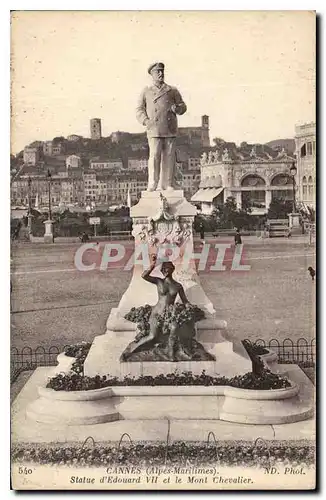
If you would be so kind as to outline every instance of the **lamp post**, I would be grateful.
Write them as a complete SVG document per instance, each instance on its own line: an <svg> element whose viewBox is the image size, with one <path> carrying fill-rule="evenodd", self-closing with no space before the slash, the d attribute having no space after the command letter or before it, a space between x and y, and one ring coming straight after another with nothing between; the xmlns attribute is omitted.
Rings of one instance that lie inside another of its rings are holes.
<svg viewBox="0 0 326 500"><path fill-rule="evenodd" d="M291 232L294 231L300 230L300 214L297 213L296 200L296 184L295 177L297 173L297 168L295 162L294 160L290 168L290 173L292 177L293 185L293 207L292 214L289 214Z"/></svg>
<svg viewBox="0 0 326 500"><path fill-rule="evenodd" d="M48 170L47 174L48 188L48 201L49 207L48 220L44 221L45 227L44 242L49 243L54 243L53 226L52 216L51 205L51 184L52 176L50 171Z"/></svg>
<svg viewBox="0 0 326 500"><path fill-rule="evenodd" d="M28 189L28 215L30 215L31 211L31 187L32 181L30 177L29 176L27 181Z"/></svg>
<svg viewBox="0 0 326 500"><path fill-rule="evenodd" d="M48 185L48 200L49 210L48 219L51 220L52 220L51 203L51 182L52 178L50 170L48 169L47 173Z"/></svg>
<svg viewBox="0 0 326 500"><path fill-rule="evenodd" d="M297 173L297 169L295 163L295 161L294 160L290 169L290 173L292 177L293 187L293 213L296 213L296 195L295 191L296 187L295 177Z"/></svg>
<svg viewBox="0 0 326 500"><path fill-rule="evenodd" d="M28 189L28 211L27 215L28 221L27 226L28 224L28 231L31 236L32 230L32 216L31 197L31 189L32 181L30 177L29 176L27 181Z"/></svg>

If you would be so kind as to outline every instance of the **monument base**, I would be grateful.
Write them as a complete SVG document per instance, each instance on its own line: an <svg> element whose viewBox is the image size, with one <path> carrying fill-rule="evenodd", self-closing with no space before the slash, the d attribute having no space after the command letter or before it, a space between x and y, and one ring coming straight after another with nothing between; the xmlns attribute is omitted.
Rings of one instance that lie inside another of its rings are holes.
<svg viewBox="0 0 326 500"><path fill-rule="evenodd" d="M202 374L203 369L209 376L222 376L231 377L244 374L252 371L252 362L242 344L228 337L226 331L226 321L211 319L198 322L196 328L196 339L215 360L211 361L181 361L175 362L171 361L131 362L120 362L120 356L130 342L134 340L136 332L136 324L119 317L117 309L113 309L107 323L116 329L107 330L106 334L95 337L84 364L84 375L92 377L98 375L106 375L115 376L122 380L125 376L132 376L137 377L145 375L155 376L161 374L166 375L175 371L181 372L189 371L196 375Z"/></svg>
<svg viewBox="0 0 326 500"><path fill-rule="evenodd" d="M289 227L292 229L296 228L300 228L300 219L301 215L298 213L290 213L289 215L288 213L289 221Z"/></svg>
<svg viewBox="0 0 326 500"><path fill-rule="evenodd" d="M64 392L45 388L47 379L51 372L48 368L37 368L14 403L12 415L13 438L14 442L25 436L32 442L42 437L42 442L48 442L50 435L55 442L62 435L65 441L77 441L85 432L103 441L118 440L125 427L123 423L117 428L117 421L132 420L130 429L133 439L150 439L153 424L146 426L146 433L141 433L141 437L137 435L137 424L147 420L156 421L182 421L183 430L188 428L191 433L192 421L202 422L201 426L205 426L204 422L213 421L219 429L219 421L258 425L252 432L261 436L261 427L265 425L288 424L313 418L313 403L314 386L298 366L280 365L280 369L288 370L292 384L290 388L271 390L248 390L222 386L116 386L90 391ZM182 436L175 432L175 439L184 439L184 431ZM310 430L315 424L310 420ZM115 432L109 430L112 424ZM285 434L291 430L287 427ZM222 440L225 436L218 434Z"/></svg>
<svg viewBox="0 0 326 500"><path fill-rule="evenodd" d="M54 221L52 220L46 220L45 222L44 220L45 227L44 242L47 243L53 243L54 241L53 229L53 225Z"/></svg>

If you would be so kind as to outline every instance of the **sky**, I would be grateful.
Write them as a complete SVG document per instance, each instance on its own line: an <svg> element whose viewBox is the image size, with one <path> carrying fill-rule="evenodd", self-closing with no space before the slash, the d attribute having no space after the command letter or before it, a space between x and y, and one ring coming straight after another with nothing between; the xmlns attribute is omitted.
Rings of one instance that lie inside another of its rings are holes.
<svg viewBox="0 0 326 500"><path fill-rule="evenodd" d="M56 136L75 134L90 137L89 120L94 117L102 118L102 135L107 136L118 130L141 133L144 129L136 120L135 109L141 89L152 81L146 70L153 61L165 62L167 83L177 87L188 107L187 113L179 118L179 126L199 126L203 113L210 116L210 138L218 137L235 142L263 143L273 139L294 137L296 125L315 120L315 14L307 11L192 11L143 12L131 11L16 11L11 14L11 149L14 155L34 140L49 140Z"/></svg>

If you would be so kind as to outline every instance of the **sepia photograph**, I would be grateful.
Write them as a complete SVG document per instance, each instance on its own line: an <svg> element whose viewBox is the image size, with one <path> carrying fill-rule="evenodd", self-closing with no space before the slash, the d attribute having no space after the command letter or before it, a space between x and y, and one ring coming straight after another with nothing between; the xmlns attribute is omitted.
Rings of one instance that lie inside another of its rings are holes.
<svg viewBox="0 0 326 500"><path fill-rule="evenodd" d="M10 17L10 303L11 489L16 490L201 491L312 490L316 489L316 287L318 277L316 247L316 10L232 11L15 10Z"/></svg>

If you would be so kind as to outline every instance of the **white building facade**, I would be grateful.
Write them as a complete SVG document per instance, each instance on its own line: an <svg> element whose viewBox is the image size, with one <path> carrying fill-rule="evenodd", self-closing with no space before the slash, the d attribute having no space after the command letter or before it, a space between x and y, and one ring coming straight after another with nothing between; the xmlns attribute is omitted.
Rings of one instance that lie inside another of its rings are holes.
<svg viewBox="0 0 326 500"><path fill-rule="evenodd" d="M224 203L229 196L235 198L238 208L248 203L252 206L252 215L265 215L273 198L288 200L293 200L293 179L290 173L290 168L295 160L293 156L288 155L284 150L278 153L274 152L274 156L268 153L259 153L253 148L249 155L238 151L230 153L224 150L222 154L218 151L208 156L204 154L202 158L200 187L198 191L192 196L191 201L201 206L202 213L211 214L215 207Z"/></svg>
<svg viewBox="0 0 326 500"><path fill-rule="evenodd" d="M122 169L123 165L122 160L118 159L91 159L89 165L91 170L107 170Z"/></svg>
<svg viewBox="0 0 326 500"><path fill-rule="evenodd" d="M315 122L297 126L295 132L296 157L297 163L297 179L298 189L297 193L298 201L313 208L316 206L316 126Z"/></svg>
<svg viewBox="0 0 326 500"><path fill-rule="evenodd" d="M143 171L147 169L148 167L148 159L144 158L128 158L128 170L139 171Z"/></svg>
<svg viewBox="0 0 326 500"><path fill-rule="evenodd" d="M79 156L75 155L71 155L66 157L66 167L74 169L75 168L80 168L81 166L81 159Z"/></svg>

